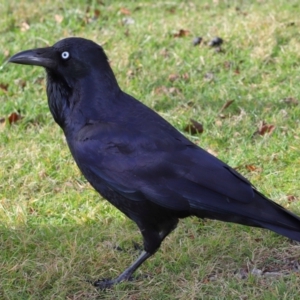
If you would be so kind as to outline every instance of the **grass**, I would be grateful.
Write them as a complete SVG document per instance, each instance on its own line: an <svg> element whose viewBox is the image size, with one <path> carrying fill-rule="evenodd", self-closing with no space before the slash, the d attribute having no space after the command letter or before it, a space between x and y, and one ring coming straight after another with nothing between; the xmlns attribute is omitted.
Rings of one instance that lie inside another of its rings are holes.
<svg viewBox="0 0 300 300"><path fill-rule="evenodd" d="M157 111L177 128L183 132L191 117L204 125L204 134L192 136L185 132L192 140L240 171L263 193L300 215L299 198L300 161L299 148L300 129L299 124L300 106L283 100L289 97L297 99L300 93L300 66L299 1L158 1L154 4L150 1L40 1L38 5L33 2L3 0L0 5L1 16L0 21L0 62L4 62L10 55L22 50L49 45L66 36L80 36L95 40L105 48L121 87L126 91ZM20 112L23 119L9 126L8 119L0 124L0 299L271 299L298 299L300 278L292 269L299 259L299 245L271 232L232 224L190 218L182 221L176 231L167 238L158 252L138 270L137 275L149 277L121 284L108 291L98 291L85 281L117 276L138 254L132 243L140 243L140 235L135 225L94 192L79 172L71 157L62 133L52 119L47 107L45 89L44 72L41 68L3 64L0 73L0 117L7 117L13 112ZM192 46L193 36L202 36L206 43L215 35L224 38L223 52L217 52L204 43L196 47ZM254 135L261 121L277 126L271 134ZM279 276L257 276L249 273L255 268L261 270L279 271ZM173 37L181 29L189 30L190 35L179 38ZM229 99L234 101L220 116L220 109ZM124 18L133 18L134 24L124 26ZM180 77L173 81L168 80L171 73Z"/></svg>

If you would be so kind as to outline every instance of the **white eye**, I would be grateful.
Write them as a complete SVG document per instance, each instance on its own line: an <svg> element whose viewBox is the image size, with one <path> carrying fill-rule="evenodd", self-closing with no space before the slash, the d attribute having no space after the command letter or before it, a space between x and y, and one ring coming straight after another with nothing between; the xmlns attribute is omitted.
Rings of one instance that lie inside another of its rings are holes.
<svg viewBox="0 0 300 300"><path fill-rule="evenodd" d="M70 55L68 51L65 51L61 53L61 55L62 59L67 60L70 56Z"/></svg>

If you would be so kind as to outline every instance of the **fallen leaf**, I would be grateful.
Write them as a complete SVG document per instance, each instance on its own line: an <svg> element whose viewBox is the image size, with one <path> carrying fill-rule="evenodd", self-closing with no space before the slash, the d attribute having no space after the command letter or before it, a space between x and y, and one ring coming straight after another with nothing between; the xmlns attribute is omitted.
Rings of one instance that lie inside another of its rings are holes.
<svg viewBox="0 0 300 300"><path fill-rule="evenodd" d="M165 48L164 48L158 53L161 55L166 58L170 56L169 50Z"/></svg>
<svg viewBox="0 0 300 300"><path fill-rule="evenodd" d="M287 200L290 204L291 203L297 200L297 197L293 195L287 195Z"/></svg>
<svg viewBox="0 0 300 300"><path fill-rule="evenodd" d="M56 22L59 24L63 21L63 16L59 15L56 14L54 17Z"/></svg>
<svg viewBox="0 0 300 300"><path fill-rule="evenodd" d="M166 11L173 14L176 12L176 7L171 7L166 10Z"/></svg>
<svg viewBox="0 0 300 300"><path fill-rule="evenodd" d="M189 133L190 134L195 135L193 134L203 133L203 125L200 123L192 119L190 119L190 123L184 128L184 131Z"/></svg>
<svg viewBox="0 0 300 300"><path fill-rule="evenodd" d="M293 105L295 106L299 104L299 101L293 97L288 97L281 100L281 102L283 102L289 105Z"/></svg>
<svg viewBox="0 0 300 300"><path fill-rule="evenodd" d="M13 112L13 114L12 112L8 118L9 123L11 124L16 122L22 118L21 115L15 112Z"/></svg>
<svg viewBox="0 0 300 300"><path fill-rule="evenodd" d="M168 93L173 95L178 94L180 94L180 92L179 88L174 87L170 87L168 90Z"/></svg>
<svg viewBox="0 0 300 300"><path fill-rule="evenodd" d="M235 100L228 100L221 108L219 112L219 114L222 112L231 105L234 101Z"/></svg>
<svg viewBox="0 0 300 300"><path fill-rule="evenodd" d="M256 171L257 172L261 172L262 170L261 168L254 165L248 164L244 166L246 167L245 168L249 171L252 172Z"/></svg>
<svg viewBox="0 0 300 300"><path fill-rule="evenodd" d="M181 77L183 78L181 79L188 80L189 78L189 74L188 73L184 73Z"/></svg>
<svg viewBox="0 0 300 300"><path fill-rule="evenodd" d="M240 75L240 71L238 66L234 71L234 73L238 75L239 73Z"/></svg>
<svg viewBox="0 0 300 300"><path fill-rule="evenodd" d="M124 33L124 34L127 38L129 35L129 28L126 28L125 32Z"/></svg>
<svg viewBox="0 0 300 300"><path fill-rule="evenodd" d="M180 75L178 74L170 74L168 78L170 82L171 81L172 82L180 78Z"/></svg>
<svg viewBox="0 0 300 300"><path fill-rule="evenodd" d="M155 94L162 94L167 93L168 89L166 86L159 86L161 87L156 87L154 91Z"/></svg>
<svg viewBox="0 0 300 300"><path fill-rule="evenodd" d="M131 11L126 8L122 7L121 9L120 7L120 13L126 15L130 15L131 13Z"/></svg>
<svg viewBox="0 0 300 300"><path fill-rule="evenodd" d="M224 64L223 63L225 69L230 69L232 65L233 64L229 61L225 61Z"/></svg>
<svg viewBox="0 0 300 300"><path fill-rule="evenodd" d="M264 121L260 122L258 130L254 133L258 133L260 135L265 135L266 133L271 134L274 130L276 128L275 125L270 124L266 124Z"/></svg>
<svg viewBox="0 0 300 300"><path fill-rule="evenodd" d="M95 19L99 18L99 17L101 13L102 12L98 9L95 9L94 12L94 17Z"/></svg>
<svg viewBox="0 0 300 300"><path fill-rule="evenodd" d="M8 88L9 85L8 84L0 83L0 89L4 90L6 92Z"/></svg>
<svg viewBox="0 0 300 300"><path fill-rule="evenodd" d="M194 101L189 101L186 103L189 107L193 107L195 105Z"/></svg>
<svg viewBox="0 0 300 300"><path fill-rule="evenodd" d="M173 34L173 37L184 37L189 35L190 33L190 31L188 30L180 29L179 31Z"/></svg>
<svg viewBox="0 0 300 300"><path fill-rule="evenodd" d="M262 242L263 240L263 238L254 238L254 241L257 242Z"/></svg>

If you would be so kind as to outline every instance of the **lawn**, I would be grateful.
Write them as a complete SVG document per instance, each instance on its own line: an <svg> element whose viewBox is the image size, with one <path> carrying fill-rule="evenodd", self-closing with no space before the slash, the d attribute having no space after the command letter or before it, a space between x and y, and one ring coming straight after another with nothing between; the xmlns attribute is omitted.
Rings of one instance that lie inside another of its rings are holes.
<svg viewBox="0 0 300 300"><path fill-rule="evenodd" d="M44 72L43 68L5 64L10 55L23 50L51 45L63 37L79 36L94 40L103 46L122 89L155 110L194 142L235 168L250 180L262 193L300 216L300 140L300 25L299 16L300 4L298 0L215 1L72 1L42 0L38 2L3 0L0 4L0 270L0 299L65 299L69 300L96 299L248 299L299 299L300 287L300 245L270 231L214 221L191 218L181 221L178 227L164 242L159 251L136 272L137 280L120 284L106 291L98 291L89 282L100 278L115 277L140 254L135 244L141 244L141 236L136 226L97 194L81 175L70 154L62 132L53 120L47 106ZM192 133L191 118L204 126L202 133ZM210 41L215 37L223 38L221 47L210 47ZM203 37L200 45L193 46L194 37Z"/></svg>

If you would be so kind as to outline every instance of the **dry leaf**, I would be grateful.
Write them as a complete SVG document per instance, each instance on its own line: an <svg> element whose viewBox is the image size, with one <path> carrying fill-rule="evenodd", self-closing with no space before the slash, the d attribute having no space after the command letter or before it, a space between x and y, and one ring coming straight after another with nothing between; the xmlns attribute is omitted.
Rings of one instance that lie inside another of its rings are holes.
<svg viewBox="0 0 300 300"><path fill-rule="evenodd" d="M240 75L240 71L238 66L234 71L234 73L238 75L239 73Z"/></svg>
<svg viewBox="0 0 300 300"><path fill-rule="evenodd" d="M229 61L225 61L224 64L224 68L226 69L230 69L232 65L233 64Z"/></svg>
<svg viewBox="0 0 300 300"><path fill-rule="evenodd" d="M120 13L126 15L130 15L131 13L131 11L123 7L121 8L120 9Z"/></svg>
<svg viewBox="0 0 300 300"><path fill-rule="evenodd" d="M235 100L228 100L222 107L219 112L219 114L222 112L231 105L234 101Z"/></svg>
<svg viewBox="0 0 300 300"><path fill-rule="evenodd" d="M180 90L178 88L174 87L170 87L168 90L168 93L173 95L178 94L180 94Z"/></svg>
<svg viewBox="0 0 300 300"><path fill-rule="evenodd" d="M63 16L59 15L56 14L55 16L55 20L59 25L63 20Z"/></svg>
<svg viewBox="0 0 300 300"><path fill-rule="evenodd" d="M94 16L95 20L96 18L100 18L99 17L101 13L102 12L98 9L95 9L94 12Z"/></svg>
<svg viewBox="0 0 300 300"><path fill-rule="evenodd" d="M162 86L160 87L156 87L154 91L155 94L162 94L167 93L167 89L168 90L166 86Z"/></svg>
<svg viewBox="0 0 300 300"><path fill-rule="evenodd" d="M255 132L258 133L260 135L265 135L266 133L270 134L274 131L275 127L275 125L267 124L263 121L261 122L260 122L258 130Z"/></svg>
<svg viewBox="0 0 300 300"><path fill-rule="evenodd" d="M195 135L193 134L203 133L203 125L200 123L192 119L190 119L190 123L184 128L184 131L189 133L190 134Z"/></svg>
<svg viewBox="0 0 300 300"><path fill-rule="evenodd" d="M297 197L293 195L288 195L287 197L287 201L290 203L296 201L297 199Z"/></svg>
<svg viewBox="0 0 300 300"><path fill-rule="evenodd" d="M180 78L179 74L170 74L168 78L170 82L171 81L172 82L178 79L179 78Z"/></svg>
<svg viewBox="0 0 300 300"><path fill-rule="evenodd" d="M179 31L173 34L173 37L184 37L189 35L190 33L190 31L188 30L180 29Z"/></svg>
<svg viewBox="0 0 300 300"><path fill-rule="evenodd" d="M124 34L127 38L129 35L129 28L126 28L125 32L124 33Z"/></svg>
<svg viewBox="0 0 300 300"><path fill-rule="evenodd" d="M171 7L166 10L168 12L174 14L176 11L176 7L174 6L175 7Z"/></svg>
<svg viewBox="0 0 300 300"><path fill-rule="evenodd" d="M183 78L181 79L188 80L189 78L189 74L188 73L184 73L181 77Z"/></svg>
<svg viewBox="0 0 300 300"><path fill-rule="evenodd" d="M8 84L0 83L0 89L4 90L6 92L8 88L9 85Z"/></svg>
<svg viewBox="0 0 300 300"><path fill-rule="evenodd" d="M288 97L281 100L281 102L283 102L289 105L293 105L295 106L299 104L299 101L293 97Z"/></svg>
<svg viewBox="0 0 300 300"><path fill-rule="evenodd" d="M15 112L13 112L8 118L9 123L11 124L16 122L22 118L21 115Z"/></svg>
<svg viewBox="0 0 300 300"><path fill-rule="evenodd" d="M158 53L161 55L166 58L170 56L169 50L165 48L164 48Z"/></svg>
<svg viewBox="0 0 300 300"><path fill-rule="evenodd" d="M245 164L245 168L249 171L252 172L256 171L257 172L261 172L262 170L262 169L254 165L247 164L246 166Z"/></svg>

